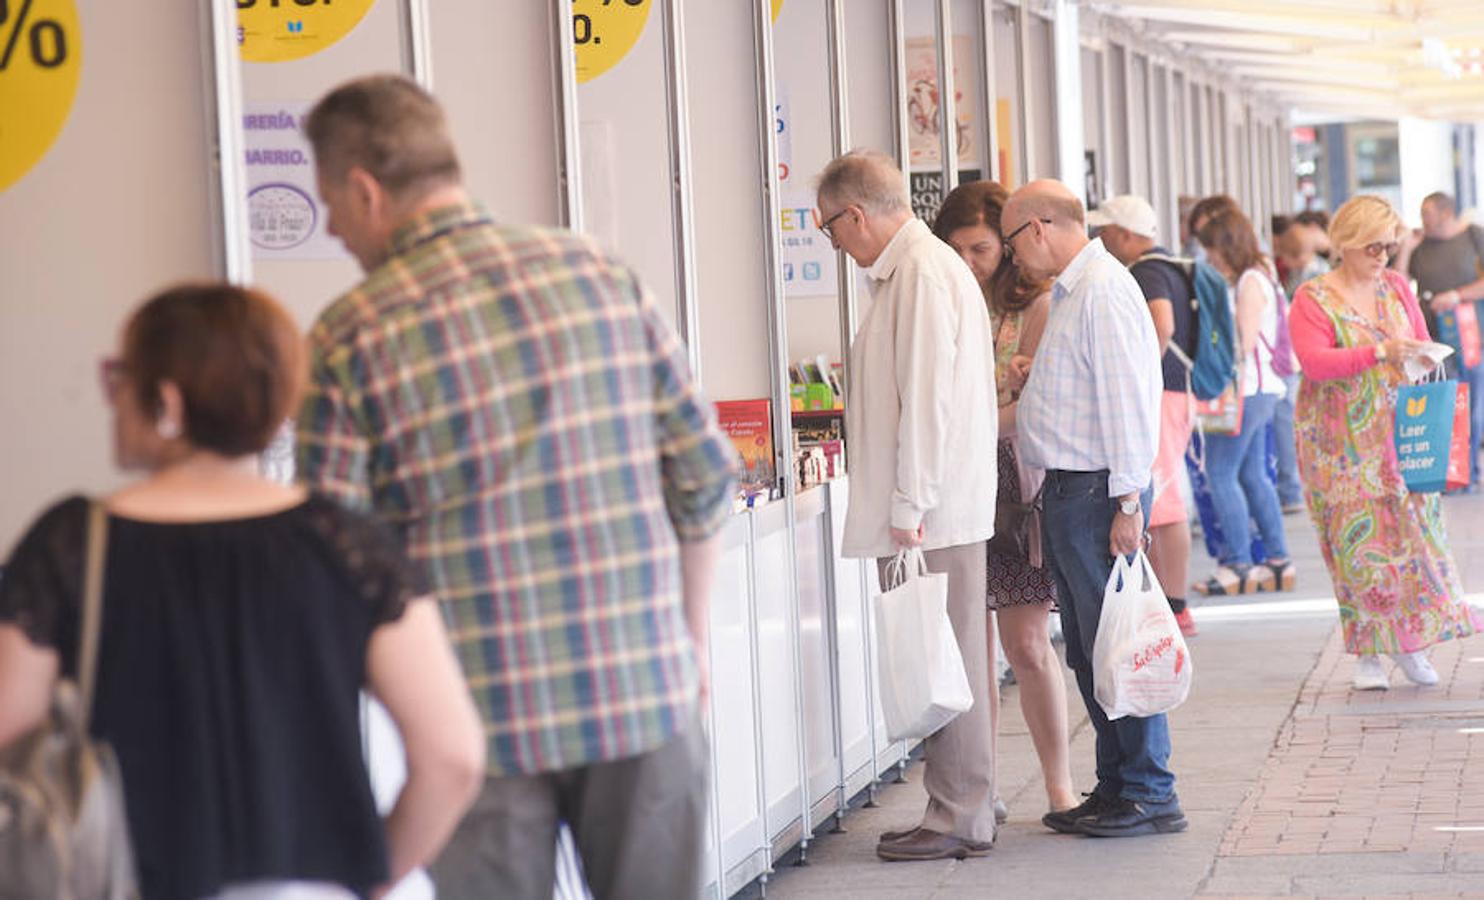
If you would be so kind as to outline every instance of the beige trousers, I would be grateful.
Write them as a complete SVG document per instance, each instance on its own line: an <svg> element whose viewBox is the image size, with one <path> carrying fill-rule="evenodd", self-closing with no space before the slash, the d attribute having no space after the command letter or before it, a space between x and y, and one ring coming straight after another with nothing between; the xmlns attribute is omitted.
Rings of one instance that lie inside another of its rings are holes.
<svg viewBox="0 0 1484 900"><path fill-rule="evenodd" d="M923 552L928 571L948 575L947 606L974 698L974 705L926 740L924 784L929 797L922 827L979 842L993 841L996 827L993 812L995 768L995 743L989 710L989 649L986 642L986 543L980 542ZM889 559L877 560L883 586L887 585L885 569Z"/></svg>

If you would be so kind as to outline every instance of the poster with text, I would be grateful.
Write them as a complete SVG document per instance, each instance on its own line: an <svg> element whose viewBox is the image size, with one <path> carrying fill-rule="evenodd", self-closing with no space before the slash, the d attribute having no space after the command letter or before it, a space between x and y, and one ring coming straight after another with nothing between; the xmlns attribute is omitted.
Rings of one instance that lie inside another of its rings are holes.
<svg viewBox="0 0 1484 900"><path fill-rule="evenodd" d="M318 198L311 147L301 131L302 119L311 105L305 101L284 102L248 102L244 104L244 139L250 236L255 260L344 259L347 254L339 240L327 234L327 211Z"/></svg>
<svg viewBox="0 0 1484 900"><path fill-rule="evenodd" d="M838 290L838 256L830 241L819 228L818 214L813 205L813 196L809 191L785 190L782 195L781 210L782 266L786 297L802 297L835 295Z"/></svg>
<svg viewBox="0 0 1484 900"><path fill-rule="evenodd" d="M907 93L909 144L909 166L915 172L941 167L940 119L936 45L932 38L908 38L906 43ZM953 37L955 99L958 161L960 166L977 168L980 164L975 118L978 106L977 87L973 72L973 38L961 35Z"/></svg>

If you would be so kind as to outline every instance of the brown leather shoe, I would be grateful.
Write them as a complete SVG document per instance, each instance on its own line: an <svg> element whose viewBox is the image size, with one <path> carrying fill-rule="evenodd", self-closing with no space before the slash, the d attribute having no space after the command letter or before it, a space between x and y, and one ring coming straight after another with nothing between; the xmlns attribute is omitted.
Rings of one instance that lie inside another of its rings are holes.
<svg viewBox="0 0 1484 900"><path fill-rule="evenodd" d="M885 842L878 845L877 856L886 861L922 861L946 859L963 859L988 855L992 847L992 842L976 842L924 828L920 828L908 836L892 842Z"/></svg>
<svg viewBox="0 0 1484 900"><path fill-rule="evenodd" d="M878 843L882 844L897 842L914 834L922 827L920 826L914 826L913 828L901 830L890 831L884 832L880 835Z"/></svg>

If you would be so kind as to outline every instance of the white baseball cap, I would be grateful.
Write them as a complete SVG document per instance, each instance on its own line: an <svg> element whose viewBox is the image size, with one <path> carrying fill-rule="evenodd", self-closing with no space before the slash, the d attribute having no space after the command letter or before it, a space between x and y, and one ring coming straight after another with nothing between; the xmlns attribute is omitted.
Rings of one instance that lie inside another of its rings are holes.
<svg viewBox="0 0 1484 900"><path fill-rule="evenodd" d="M1158 237L1158 218L1156 212L1148 202L1142 198L1134 195L1121 195L1106 200L1087 214L1087 224L1092 227L1119 226L1134 234L1153 239Z"/></svg>

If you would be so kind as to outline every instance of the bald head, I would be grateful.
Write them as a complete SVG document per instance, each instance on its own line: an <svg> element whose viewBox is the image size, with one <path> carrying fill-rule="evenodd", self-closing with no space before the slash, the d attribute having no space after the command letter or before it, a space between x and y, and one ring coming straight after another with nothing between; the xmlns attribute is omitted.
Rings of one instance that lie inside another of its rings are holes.
<svg viewBox="0 0 1484 900"><path fill-rule="evenodd" d="M1087 243L1085 211L1082 203L1066 185L1054 180L1040 179L1029 183L1017 190L1006 204L1002 218L1002 228L1007 237L1016 235L1010 247L1020 268L1033 279L1054 277L1076 256Z"/></svg>
<svg viewBox="0 0 1484 900"><path fill-rule="evenodd" d="M1085 210L1082 203L1064 183L1048 179L1041 179L1030 182L1019 189L1012 196L1004 211L1016 225L1028 219L1051 219L1053 224L1063 226L1073 226L1085 231ZM1019 212L1018 218L1013 214Z"/></svg>

